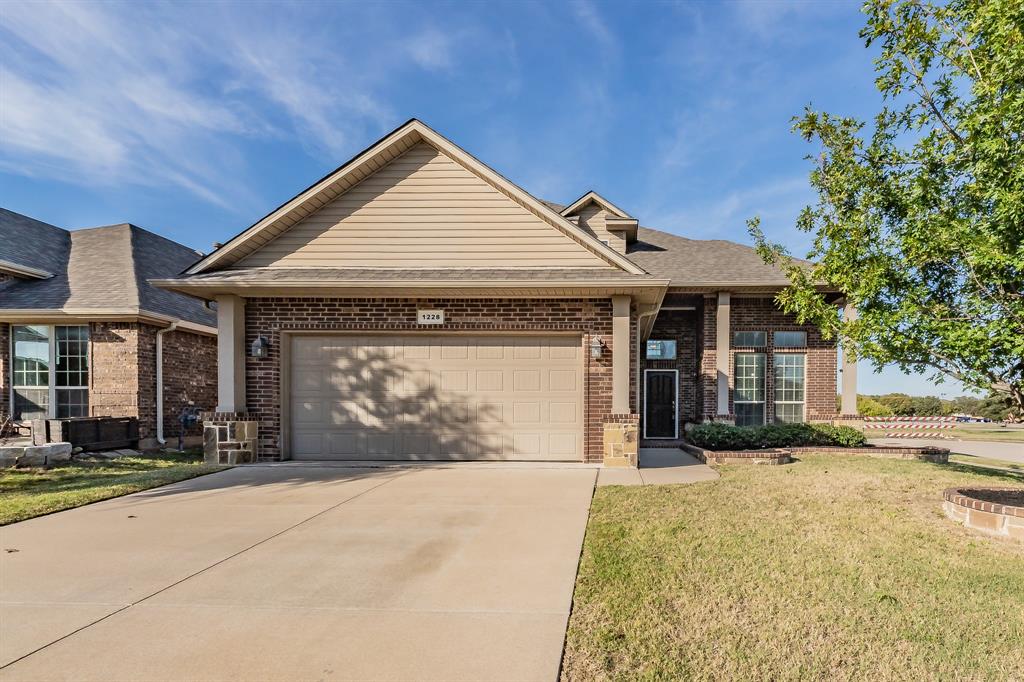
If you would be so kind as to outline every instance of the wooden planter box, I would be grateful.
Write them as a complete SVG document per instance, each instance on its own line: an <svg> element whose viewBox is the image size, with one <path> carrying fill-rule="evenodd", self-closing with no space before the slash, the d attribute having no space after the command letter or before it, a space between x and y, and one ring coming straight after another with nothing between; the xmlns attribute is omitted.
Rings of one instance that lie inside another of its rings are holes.
<svg viewBox="0 0 1024 682"><path fill-rule="evenodd" d="M79 418L32 420L32 434L33 444L38 445L55 442L69 442L74 447L80 447L84 450L99 450L123 448L137 448L139 439L139 429L137 417L83 417Z"/></svg>

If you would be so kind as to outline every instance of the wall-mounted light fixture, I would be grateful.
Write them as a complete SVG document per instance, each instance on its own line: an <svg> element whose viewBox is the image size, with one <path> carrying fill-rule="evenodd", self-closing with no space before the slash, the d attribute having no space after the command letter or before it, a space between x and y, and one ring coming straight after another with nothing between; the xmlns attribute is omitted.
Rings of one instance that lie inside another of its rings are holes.
<svg viewBox="0 0 1024 682"><path fill-rule="evenodd" d="M592 336L590 343L590 350L591 358L596 359L601 359L604 346L601 336Z"/></svg>
<svg viewBox="0 0 1024 682"><path fill-rule="evenodd" d="M252 342L250 355L254 358L267 358L269 351L269 340L263 336L259 336Z"/></svg>

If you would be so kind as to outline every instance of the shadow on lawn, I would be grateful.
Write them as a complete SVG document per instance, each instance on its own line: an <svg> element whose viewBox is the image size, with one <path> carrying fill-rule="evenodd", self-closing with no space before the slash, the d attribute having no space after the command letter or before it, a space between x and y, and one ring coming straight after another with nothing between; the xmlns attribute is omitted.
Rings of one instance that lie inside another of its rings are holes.
<svg viewBox="0 0 1024 682"><path fill-rule="evenodd" d="M1003 480L1010 483L1024 483L1024 470L1018 471L1007 469L997 469L986 466L954 462L946 463L928 463L933 467L939 468L944 471L967 474L984 477Z"/></svg>

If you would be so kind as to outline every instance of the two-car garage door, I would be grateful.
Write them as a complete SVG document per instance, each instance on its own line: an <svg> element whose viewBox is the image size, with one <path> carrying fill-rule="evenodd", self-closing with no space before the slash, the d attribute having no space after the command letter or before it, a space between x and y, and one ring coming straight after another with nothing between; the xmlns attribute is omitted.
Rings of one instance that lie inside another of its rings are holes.
<svg viewBox="0 0 1024 682"><path fill-rule="evenodd" d="M456 335L298 336L291 337L289 385L290 415L288 427L293 459L445 459L582 460L583 420L581 339L577 336L460 336Z"/></svg>

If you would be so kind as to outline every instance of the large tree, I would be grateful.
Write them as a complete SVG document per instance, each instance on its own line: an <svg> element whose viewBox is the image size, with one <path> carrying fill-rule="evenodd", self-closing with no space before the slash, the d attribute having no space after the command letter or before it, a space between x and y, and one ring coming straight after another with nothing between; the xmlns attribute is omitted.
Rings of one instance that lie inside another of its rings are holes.
<svg viewBox="0 0 1024 682"><path fill-rule="evenodd" d="M781 305L805 321L814 321L858 355L880 366L894 362L905 371L933 371L940 382L945 375L982 390L998 391L1019 414L1024 412L1024 34L1024 3L1020 0L953 0L940 4L919 0L869 0L863 7L868 19L860 35L876 51L876 84L885 101L870 127L858 119L808 109L794 120L794 130L821 149L811 155L810 183L819 195L816 204L805 208L797 221L800 229L814 234L810 265L791 259L782 247L766 242L756 218L748 223L765 259L784 265L792 283L779 297ZM821 292L820 284L844 292L860 313L856 321L842 320Z"/></svg>

